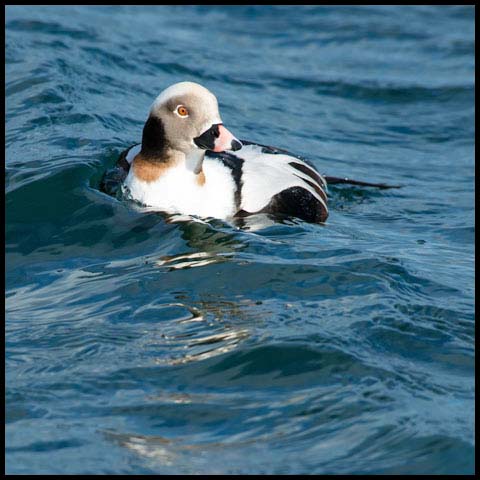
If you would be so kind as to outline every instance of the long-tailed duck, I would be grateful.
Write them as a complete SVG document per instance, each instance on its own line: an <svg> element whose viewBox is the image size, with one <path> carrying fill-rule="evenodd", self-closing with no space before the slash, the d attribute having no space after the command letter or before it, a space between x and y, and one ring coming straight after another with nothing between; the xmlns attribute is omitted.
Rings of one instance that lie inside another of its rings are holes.
<svg viewBox="0 0 480 480"><path fill-rule="evenodd" d="M181 82L168 87L155 99L143 129L142 143L132 146L121 154L115 169L104 176L101 188L108 193L120 183L124 192L132 199L164 212L217 218L227 220L259 213L297 217L308 222L321 223L328 218L326 187L328 177L334 183L354 183L358 185L385 186L320 175L312 165L284 150L236 139L224 126L220 116L216 97L201 85L190 82Z"/></svg>

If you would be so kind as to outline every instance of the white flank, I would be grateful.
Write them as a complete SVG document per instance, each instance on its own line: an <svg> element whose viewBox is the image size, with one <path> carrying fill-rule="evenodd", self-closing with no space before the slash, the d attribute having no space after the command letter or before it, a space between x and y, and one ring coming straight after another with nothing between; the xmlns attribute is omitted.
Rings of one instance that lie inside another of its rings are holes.
<svg viewBox="0 0 480 480"><path fill-rule="evenodd" d="M319 194L307 183L302 180L305 179L313 183L317 183L309 176L289 165L290 162L300 163L312 170L312 168L298 158L283 154L274 154L262 153L262 147L255 145L246 145L240 150L234 154L244 159L243 170L243 176L242 199L241 208L246 211L251 213L259 211L268 204L273 196L286 189L297 186L301 187L307 190L327 208L326 204ZM323 185L317 184L320 188L324 189Z"/></svg>

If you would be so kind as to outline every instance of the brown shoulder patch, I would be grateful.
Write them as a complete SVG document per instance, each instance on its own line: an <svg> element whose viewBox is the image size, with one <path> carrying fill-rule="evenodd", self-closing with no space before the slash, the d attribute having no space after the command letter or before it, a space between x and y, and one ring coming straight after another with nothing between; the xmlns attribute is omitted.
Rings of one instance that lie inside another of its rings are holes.
<svg viewBox="0 0 480 480"><path fill-rule="evenodd" d="M132 163L133 172L138 179L145 182L153 182L157 180L169 170L176 162L163 162L148 159L144 158L140 153L134 159Z"/></svg>
<svg viewBox="0 0 480 480"><path fill-rule="evenodd" d="M203 170L198 174L196 176L196 181L199 186L203 186L205 183L205 175L203 171Z"/></svg>

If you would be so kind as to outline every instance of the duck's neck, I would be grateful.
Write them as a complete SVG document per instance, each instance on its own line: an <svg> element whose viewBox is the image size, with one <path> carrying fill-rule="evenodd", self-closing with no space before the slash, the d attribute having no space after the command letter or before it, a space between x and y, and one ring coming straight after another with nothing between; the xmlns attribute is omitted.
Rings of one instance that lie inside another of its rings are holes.
<svg viewBox="0 0 480 480"><path fill-rule="evenodd" d="M203 184L205 180L202 168L205 155L205 151L194 146L187 154L179 150L172 148L166 138L165 129L164 125L161 119L154 116L149 116L144 126L142 138L142 145L140 153L135 160L137 164L146 164L149 170L153 172L156 170L163 171L173 166L184 165L187 170L192 172L199 179L199 183Z"/></svg>
<svg viewBox="0 0 480 480"><path fill-rule="evenodd" d="M135 158L133 163L135 174L141 179L149 182L157 180L171 168L182 167L194 176L196 182L200 185L205 184L205 176L203 170L203 162L205 155L204 150L196 149L186 154L178 150L167 148L159 155L146 155L141 151Z"/></svg>
<svg viewBox="0 0 480 480"><path fill-rule="evenodd" d="M185 155L185 165L188 171L192 171L196 175L203 173L203 163L205 155L205 151L200 149L195 149L191 151L190 150L189 154Z"/></svg>
<svg viewBox="0 0 480 480"><path fill-rule="evenodd" d="M205 175L203 171L203 163L205 155L205 150L195 149L186 154L182 153L184 161L184 165L187 171L192 173L194 177L196 182L199 186L203 186L205 183Z"/></svg>

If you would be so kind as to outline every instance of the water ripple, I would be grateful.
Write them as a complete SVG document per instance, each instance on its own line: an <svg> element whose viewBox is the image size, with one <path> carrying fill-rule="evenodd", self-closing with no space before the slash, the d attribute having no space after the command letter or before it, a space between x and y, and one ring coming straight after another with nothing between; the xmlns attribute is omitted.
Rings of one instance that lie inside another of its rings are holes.
<svg viewBox="0 0 480 480"><path fill-rule="evenodd" d="M8 6L6 12L6 218L6 472L12 474L361 474L471 474L475 468L474 139L475 9L467 6L195 6ZM329 187L330 217L322 227L290 218L278 223L267 215L255 215L237 223L154 212L120 196L113 198L98 191L99 181L124 148L140 141L144 119L154 97L168 85L185 79L202 83L217 95L224 122L241 137L301 154L327 175L402 184L401 190L384 191L337 184Z"/></svg>

